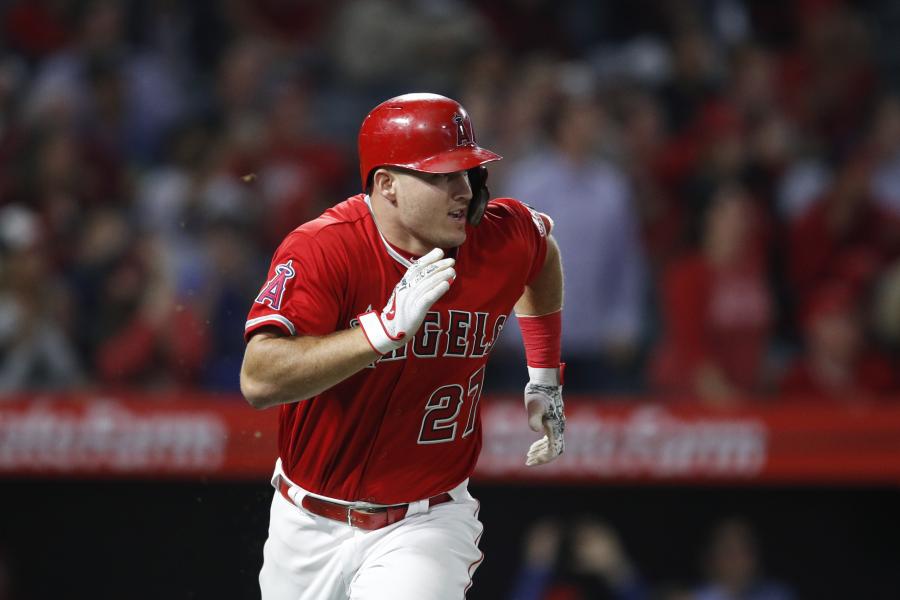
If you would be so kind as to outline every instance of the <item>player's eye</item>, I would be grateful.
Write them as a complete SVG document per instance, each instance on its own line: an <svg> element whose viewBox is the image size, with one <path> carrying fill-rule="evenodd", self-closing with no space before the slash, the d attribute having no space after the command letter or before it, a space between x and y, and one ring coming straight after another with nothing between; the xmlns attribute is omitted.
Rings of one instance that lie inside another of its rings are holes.
<svg viewBox="0 0 900 600"><path fill-rule="evenodd" d="M436 185L440 184L447 180L451 174L435 173L425 173L423 179L427 182Z"/></svg>

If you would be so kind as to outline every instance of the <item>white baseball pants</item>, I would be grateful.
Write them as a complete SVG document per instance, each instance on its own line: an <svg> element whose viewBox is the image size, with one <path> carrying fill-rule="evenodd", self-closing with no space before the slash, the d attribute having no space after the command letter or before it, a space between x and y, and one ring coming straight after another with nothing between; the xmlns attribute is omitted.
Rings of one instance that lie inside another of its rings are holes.
<svg viewBox="0 0 900 600"><path fill-rule="evenodd" d="M314 515L299 507L300 497L292 495L297 505L291 504L276 490L271 506L269 536L264 547L264 562L259 577L262 600L462 600L472 581L472 575L484 556L477 547L483 528L477 517L479 503L467 492L466 481L449 492L454 500L428 508L426 503L414 503L403 520L378 530L367 531L354 528L345 523ZM296 489L291 492L302 494L302 490Z"/></svg>

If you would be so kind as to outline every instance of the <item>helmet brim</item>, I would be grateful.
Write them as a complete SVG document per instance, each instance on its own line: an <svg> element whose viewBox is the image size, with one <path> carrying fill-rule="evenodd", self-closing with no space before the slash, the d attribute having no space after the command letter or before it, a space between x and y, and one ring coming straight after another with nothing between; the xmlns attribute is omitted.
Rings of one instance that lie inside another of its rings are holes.
<svg viewBox="0 0 900 600"><path fill-rule="evenodd" d="M430 173L449 173L466 170L488 163L501 160L502 156L481 147L473 145L455 148L446 152L425 159L409 167L415 170Z"/></svg>

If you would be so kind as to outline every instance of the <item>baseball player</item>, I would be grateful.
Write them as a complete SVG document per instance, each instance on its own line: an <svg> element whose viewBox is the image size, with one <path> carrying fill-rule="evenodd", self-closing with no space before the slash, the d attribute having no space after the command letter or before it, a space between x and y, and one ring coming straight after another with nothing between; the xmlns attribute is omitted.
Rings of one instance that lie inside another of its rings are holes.
<svg viewBox="0 0 900 600"><path fill-rule="evenodd" d="M279 405L279 455L272 480L275 489L259 584L265 600L460 600L480 562L478 504L466 489L482 444L479 408L487 358L513 308L521 320L530 380L525 389L526 412L531 429L545 434L527 452L526 465L546 464L562 453L564 424L560 354L562 278L558 248L550 236L551 219L510 198L488 200L486 164L502 157L477 145L469 116L458 102L433 94L407 94L379 104L365 117L358 139L363 194L355 195L290 233L276 251L266 279L250 311L245 330L247 345L241 373L242 393L256 409Z"/></svg>

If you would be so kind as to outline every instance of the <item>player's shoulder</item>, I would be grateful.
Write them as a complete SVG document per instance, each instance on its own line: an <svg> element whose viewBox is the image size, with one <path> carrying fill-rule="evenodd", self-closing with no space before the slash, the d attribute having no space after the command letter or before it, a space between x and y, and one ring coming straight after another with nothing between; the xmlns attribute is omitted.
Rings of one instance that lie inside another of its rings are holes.
<svg viewBox="0 0 900 600"><path fill-rule="evenodd" d="M342 202L326 210L319 216L298 226L287 235L282 245L301 246L311 245L320 246L329 246L346 241L351 241L359 238L355 233L355 228L359 226L360 222L371 218L370 213L363 194L348 198Z"/></svg>
<svg viewBox="0 0 900 600"><path fill-rule="evenodd" d="M519 218L529 213L530 207L524 203L514 198L509 197L493 198L488 203L485 210L485 216L494 219L502 219Z"/></svg>
<svg viewBox="0 0 900 600"><path fill-rule="evenodd" d="M511 222L526 223L531 223L542 237L546 236L552 227L553 221L549 216L514 198L503 197L492 199L487 205L484 220L496 226L505 226Z"/></svg>
<svg viewBox="0 0 900 600"><path fill-rule="evenodd" d="M370 218L370 212L364 195L360 194L351 197L340 203L327 209L318 217L299 226L294 230L315 238L324 232L334 233L333 229L355 224L362 220Z"/></svg>

